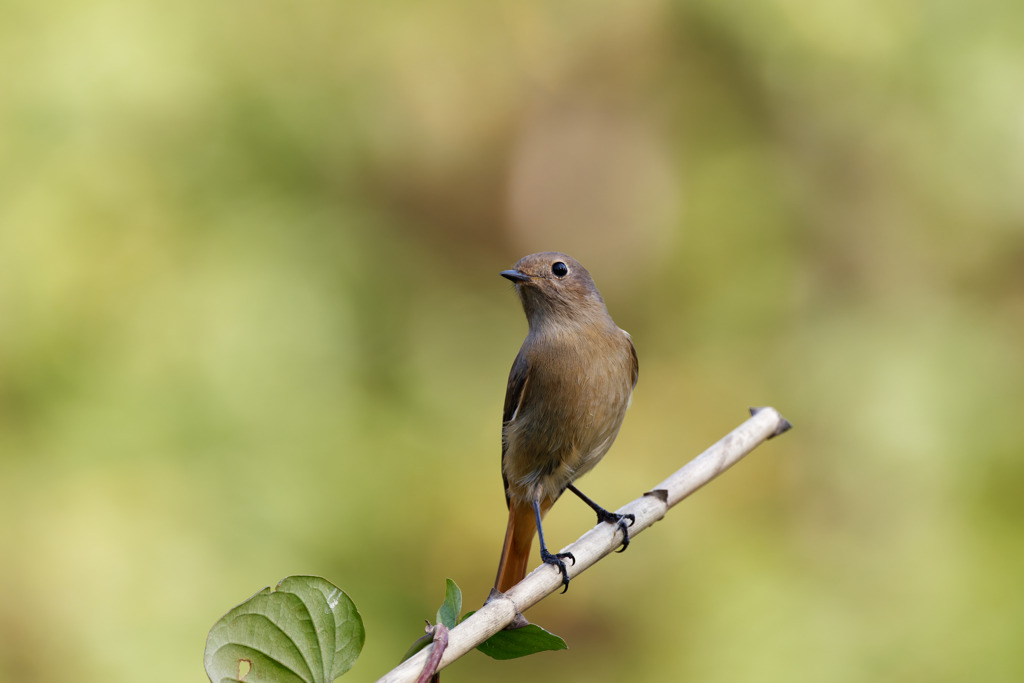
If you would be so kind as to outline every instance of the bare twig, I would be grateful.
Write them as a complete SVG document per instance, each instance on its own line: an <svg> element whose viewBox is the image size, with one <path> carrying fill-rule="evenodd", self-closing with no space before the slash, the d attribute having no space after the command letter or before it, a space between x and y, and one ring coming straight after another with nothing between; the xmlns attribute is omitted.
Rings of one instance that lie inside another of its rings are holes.
<svg viewBox="0 0 1024 683"><path fill-rule="evenodd" d="M668 510L733 465L764 441L789 429L791 425L773 408L751 409L752 417L656 486L649 492L620 508L617 512L635 515L635 522L629 529L631 539L663 517ZM557 569L543 564L505 593L492 599L468 619L451 630L438 670L450 664L508 625L531 606L562 587L561 576ZM568 567L569 577L576 576L621 545L621 536L612 524L599 524L562 551L572 552L577 561ZM416 680L434 649L439 646L435 643L413 656L379 679L378 683L396 683Z"/></svg>
<svg viewBox="0 0 1024 683"><path fill-rule="evenodd" d="M449 635L449 630L443 623L439 623L427 630L433 634L433 645L430 649L430 654L418 678L416 683L426 683L434 678L438 669L440 661L447 647Z"/></svg>

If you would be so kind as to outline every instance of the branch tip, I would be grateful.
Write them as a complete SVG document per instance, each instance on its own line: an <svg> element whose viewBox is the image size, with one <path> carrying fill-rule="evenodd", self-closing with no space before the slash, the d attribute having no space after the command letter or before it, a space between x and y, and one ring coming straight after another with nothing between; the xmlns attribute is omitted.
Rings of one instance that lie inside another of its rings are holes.
<svg viewBox="0 0 1024 683"><path fill-rule="evenodd" d="M780 422L778 427L774 433L767 438L773 438L782 434L792 429L792 424L788 420L784 418L780 414Z"/></svg>
<svg viewBox="0 0 1024 683"><path fill-rule="evenodd" d="M775 431L766 438L770 439L784 433L792 428L792 424L779 414L778 416L779 422ZM765 409L765 407L751 407L748 409L751 416L755 416Z"/></svg>

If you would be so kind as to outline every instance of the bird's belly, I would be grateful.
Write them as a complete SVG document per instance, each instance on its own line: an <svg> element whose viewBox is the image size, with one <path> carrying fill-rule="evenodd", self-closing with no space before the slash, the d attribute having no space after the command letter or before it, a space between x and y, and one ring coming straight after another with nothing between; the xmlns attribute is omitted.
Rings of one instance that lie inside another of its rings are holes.
<svg viewBox="0 0 1024 683"><path fill-rule="evenodd" d="M619 430L632 389L628 382L607 382L608 378L581 373L574 378L576 400L556 404L547 400L526 400L514 420L505 425L503 434L506 448L503 466L508 483L508 495L525 502L531 500L539 485L542 499L554 500L573 481L594 467L609 449ZM536 392L549 392L548 396L564 396L566 387L552 386L551 382L537 382L530 388Z"/></svg>

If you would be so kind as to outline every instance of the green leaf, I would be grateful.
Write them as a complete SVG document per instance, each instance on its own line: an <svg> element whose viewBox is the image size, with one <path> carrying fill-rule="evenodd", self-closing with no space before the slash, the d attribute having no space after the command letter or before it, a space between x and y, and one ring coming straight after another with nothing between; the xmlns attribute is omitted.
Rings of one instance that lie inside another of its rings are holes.
<svg viewBox="0 0 1024 683"><path fill-rule="evenodd" d="M426 634L417 639L409 648L402 657L400 661L403 662L413 656L421 650L425 648L433 642L433 633L426 633Z"/></svg>
<svg viewBox="0 0 1024 683"><path fill-rule="evenodd" d="M446 578L446 593L444 601L437 611L435 623L444 625L449 629L454 628L459 621L458 617L461 610L462 602L461 590L453 580ZM433 631L428 623L428 633L416 640L404 654L401 661L405 661L430 644L434 639Z"/></svg>
<svg viewBox="0 0 1024 683"><path fill-rule="evenodd" d="M227 613L214 625L208 636L204 661L207 674L213 683L242 680L246 683L330 683L351 668L362 649L365 633L360 615L347 595L325 579L312 576L292 576L281 581L275 589L266 588Z"/></svg>
<svg viewBox="0 0 1024 683"><path fill-rule="evenodd" d="M458 623L462 605L462 597L461 590L454 581L449 578L446 581L446 595L444 601L437 611L436 622L443 624L450 629L454 628Z"/></svg>
<svg viewBox="0 0 1024 683"><path fill-rule="evenodd" d="M522 628L500 631L479 645L477 649L486 655L498 660L512 659L527 656L538 652L568 649L564 640L560 637L545 630L535 624L530 624ZM470 612L465 615L462 620L468 619L474 612Z"/></svg>

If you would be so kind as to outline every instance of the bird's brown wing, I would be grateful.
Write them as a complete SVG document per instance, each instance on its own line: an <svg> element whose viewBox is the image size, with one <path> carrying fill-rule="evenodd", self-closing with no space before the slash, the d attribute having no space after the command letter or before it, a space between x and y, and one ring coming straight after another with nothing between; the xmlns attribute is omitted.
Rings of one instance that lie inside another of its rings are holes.
<svg viewBox="0 0 1024 683"><path fill-rule="evenodd" d="M507 423L513 420L518 412L523 397L526 384L529 366L522 349L520 349L510 371L504 405L503 418L503 423Z"/></svg>
<svg viewBox="0 0 1024 683"><path fill-rule="evenodd" d="M504 470L504 460L509 446L505 437L509 424L517 418L525 395L529 371L529 363L521 348L510 370L503 412L502 465L502 475L507 504L509 509L509 519L495 584L497 590L504 592L517 583L525 576L529 561L529 556L533 538L536 532L536 524L532 505L521 501L513 502L509 496L508 480ZM546 512L553 501L542 503L542 512Z"/></svg>
<svg viewBox="0 0 1024 683"><path fill-rule="evenodd" d="M631 373L631 388L635 388L638 378L638 373L639 369L638 364L638 358L636 350L628 333L622 330L629 344L632 358Z"/></svg>
<svg viewBox="0 0 1024 683"><path fill-rule="evenodd" d="M517 417L525 392L529 368L529 364L522 349L520 349L510 371L504 405L503 416L502 461L502 472L504 488L506 495L506 499L508 503L508 480L504 473L504 461L508 445L505 435L508 423L512 422Z"/></svg>

